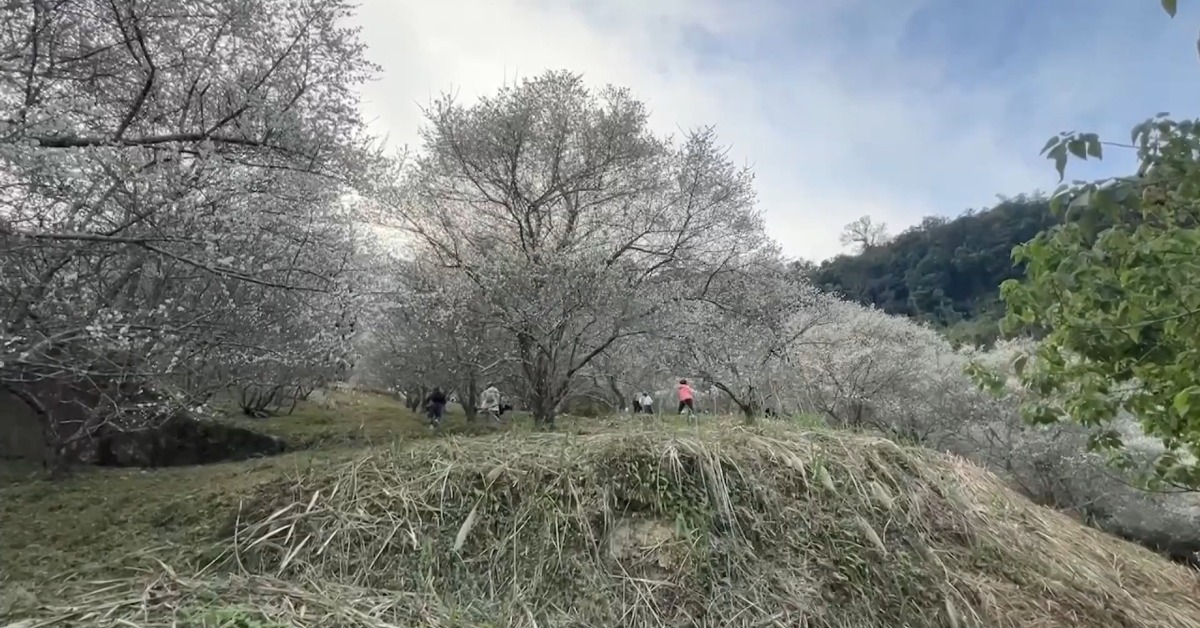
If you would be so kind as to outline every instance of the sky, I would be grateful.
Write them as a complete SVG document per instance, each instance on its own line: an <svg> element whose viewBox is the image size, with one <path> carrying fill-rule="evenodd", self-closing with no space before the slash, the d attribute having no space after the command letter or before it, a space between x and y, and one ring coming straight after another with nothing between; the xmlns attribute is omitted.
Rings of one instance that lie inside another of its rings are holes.
<svg viewBox="0 0 1200 628"><path fill-rule="evenodd" d="M1109 140L1128 143L1131 126L1159 112L1193 117L1200 94L1200 59L1197 54L1200 5L1184 2L1173 20L1153 0L593 0L360 0L358 20L371 60L383 67L380 77L363 88L363 108L372 128L394 146L418 147L423 105L447 90L469 100L553 68L580 72L590 84L628 86L651 110L651 125L664 134L711 124L737 161L754 167L760 205L770 233L789 256L818 261L843 252L838 238L843 226L863 214L886 223L894 234L932 215L950 216L995 205L998 196L1054 189L1059 181L1051 163L1038 153L1049 137L1061 131L1092 131ZM1100 164L1071 164L1067 179L1089 179L1130 173L1134 163L1130 151L1111 147Z"/></svg>

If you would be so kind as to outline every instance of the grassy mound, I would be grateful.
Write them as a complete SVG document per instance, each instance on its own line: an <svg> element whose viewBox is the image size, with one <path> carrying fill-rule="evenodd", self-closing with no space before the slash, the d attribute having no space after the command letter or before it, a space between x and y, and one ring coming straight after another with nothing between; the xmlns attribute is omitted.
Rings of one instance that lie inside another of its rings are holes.
<svg viewBox="0 0 1200 628"><path fill-rule="evenodd" d="M260 485L279 482L281 478L309 474L313 466L336 466L357 455L368 444L390 444L440 436L427 428L423 418L404 408L400 401L377 393L334 391L325 404L301 402L293 414L262 419L227 417L219 421L280 437L292 452L276 457L189 467L150 469L79 467L67 479L49 481L37 463L0 460L0 594L5 581L19 581L24 586L34 586L59 574L84 571L104 578L120 572L125 558L154 547L175 561L180 553L206 552L235 514L240 503ZM461 414L453 418L441 434L488 428L467 423ZM4 603L0 599L0 617L4 617Z"/></svg>
<svg viewBox="0 0 1200 628"><path fill-rule="evenodd" d="M1009 626L1200 627L1200 587L1194 573L1134 545L1114 539L1019 498L989 474L961 461L881 440L830 432L712 427L698 430L616 430L578 436L536 435L430 440L399 450L368 451L349 464L312 470L290 480L261 485L241 515L231 548L219 563L185 573L163 567L142 579L113 581L40 610L36 615L64 626L355 626L797 626L830 627Z"/></svg>

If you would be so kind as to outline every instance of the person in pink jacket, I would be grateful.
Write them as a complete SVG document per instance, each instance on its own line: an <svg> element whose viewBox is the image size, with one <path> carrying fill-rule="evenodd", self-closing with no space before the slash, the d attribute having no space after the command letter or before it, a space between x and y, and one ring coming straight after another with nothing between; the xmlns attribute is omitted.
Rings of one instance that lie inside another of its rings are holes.
<svg viewBox="0 0 1200 628"><path fill-rule="evenodd" d="M681 379L677 388L679 403L678 412L681 414L686 406L690 413L694 413L693 396L693 392L686 379Z"/></svg>

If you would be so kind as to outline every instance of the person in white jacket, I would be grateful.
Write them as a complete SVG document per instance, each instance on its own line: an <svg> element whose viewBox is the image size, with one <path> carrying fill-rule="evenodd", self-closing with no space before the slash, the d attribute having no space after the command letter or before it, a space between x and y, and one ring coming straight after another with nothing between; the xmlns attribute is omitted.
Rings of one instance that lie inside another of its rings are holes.
<svg viewBox="0 0 1200 628"><path fill-rule="evenodd" d="M501 395L499 390L490 382L481 395L478 405L478 409L489 413L494 418L498 420L500 412Z"/></svg>
<svg viewBox="0 0 1200 628"><path fill-rule="evenodd" d="M641 412L645 414L653 414L653 405L654 401L652 396L647 392L642 392L639 400L641 408Z"/></svg>

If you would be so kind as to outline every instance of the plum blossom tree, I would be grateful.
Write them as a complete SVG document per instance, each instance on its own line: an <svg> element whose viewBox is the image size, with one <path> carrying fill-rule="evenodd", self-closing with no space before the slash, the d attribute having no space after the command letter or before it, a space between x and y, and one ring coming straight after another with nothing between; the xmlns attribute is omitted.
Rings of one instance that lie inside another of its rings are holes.
<svg viewBox="0 0 1200 628"><path fill-rule="evenodd" d="M164 405L183 406L236 379L291 367L329 353L341 338L327 324L345 312L354 239L341 191L371 154L365 150L353 87L372 71L354 31L343 26L350 6L341 0L215 0L201 4L169 0L61 0L8 6L0 36L0 57L7 66L0 83L0 387L28 403L42 419L50 459L57 459L67 438L88 438L102 422L123 430L147 426Z"/></svg>
<svg viewBox="0 0 1200 628"><path fill-rule="evenodd" d="M984 395L980 395L964 372L968 360L959 353L935 330L901 317L890 316L878 310L847 302L836 302L829 314L832 324L815 327L805 343L797 345L790 356L796 378L795 389L802 395L807 406L827 417L832 423L852 428L878 430L904 440L944 449L950 439L960 436L967 427L994 416Z"/></svg>
<svg viewBox="0 0 1200 628"><path fill-rule="evenodd" d="M633 398L637 393L654 391L669 385L673 374L677 369L663 359L670 348L666 341L670 334L647 334L624 339L613 343L608 350L591 362L584 373L593 394L604 399L611 411L631 406Z"/></svg>
<svg viewBox="0 0 1200 628"><path fill-rule="evenodd" d="M756 258L747 258L746 264L712 282L709 297L677 307L677 319L667 332L674 362L680 372L694 372L702 381L723 393L741 412L747 422L752 422L774 395L778 382L791 367L788 363L790 352L807 340L815 327L832 322L829 316L833 298L819 292L808 282L790 273L772 248L766 248Z"/></svg>
<svg viewBox="0 0 1200 628"><path fill-rule="evenodd" d="M690 133L680 143L657 137L649 130L645 107L622 88L589 89L576 74L549 71L466 107L447 96L431 104L423 133L424 145L406 179L376 194L392 220L412 238L414 256L436 260L449 277L460 277L472 285L471 298L512 340L524 395L538 424L551 427L558 406L581 371L620 340L649 334L663 325L663 313L671 303L704 297L712 278L731 272L731 264L764 239L749 171L733 166L710 128Z"/></svg>
<svg viewBox="0 0 1200 628"><path fill-rule="evenodd" d="M397 259L391 266L389 287L372 306L372 333L367 341L371 347L365 352L379 379L392 387L398 387L406 393L410 407L415 410L427 388L437 385L456 391L469 420L474 418L478 395L486 381L505 375L512 362L509 338L498 332L492 321L473 299L473 291L464 277L445 274L444 270L425 260Z"/></svg>

